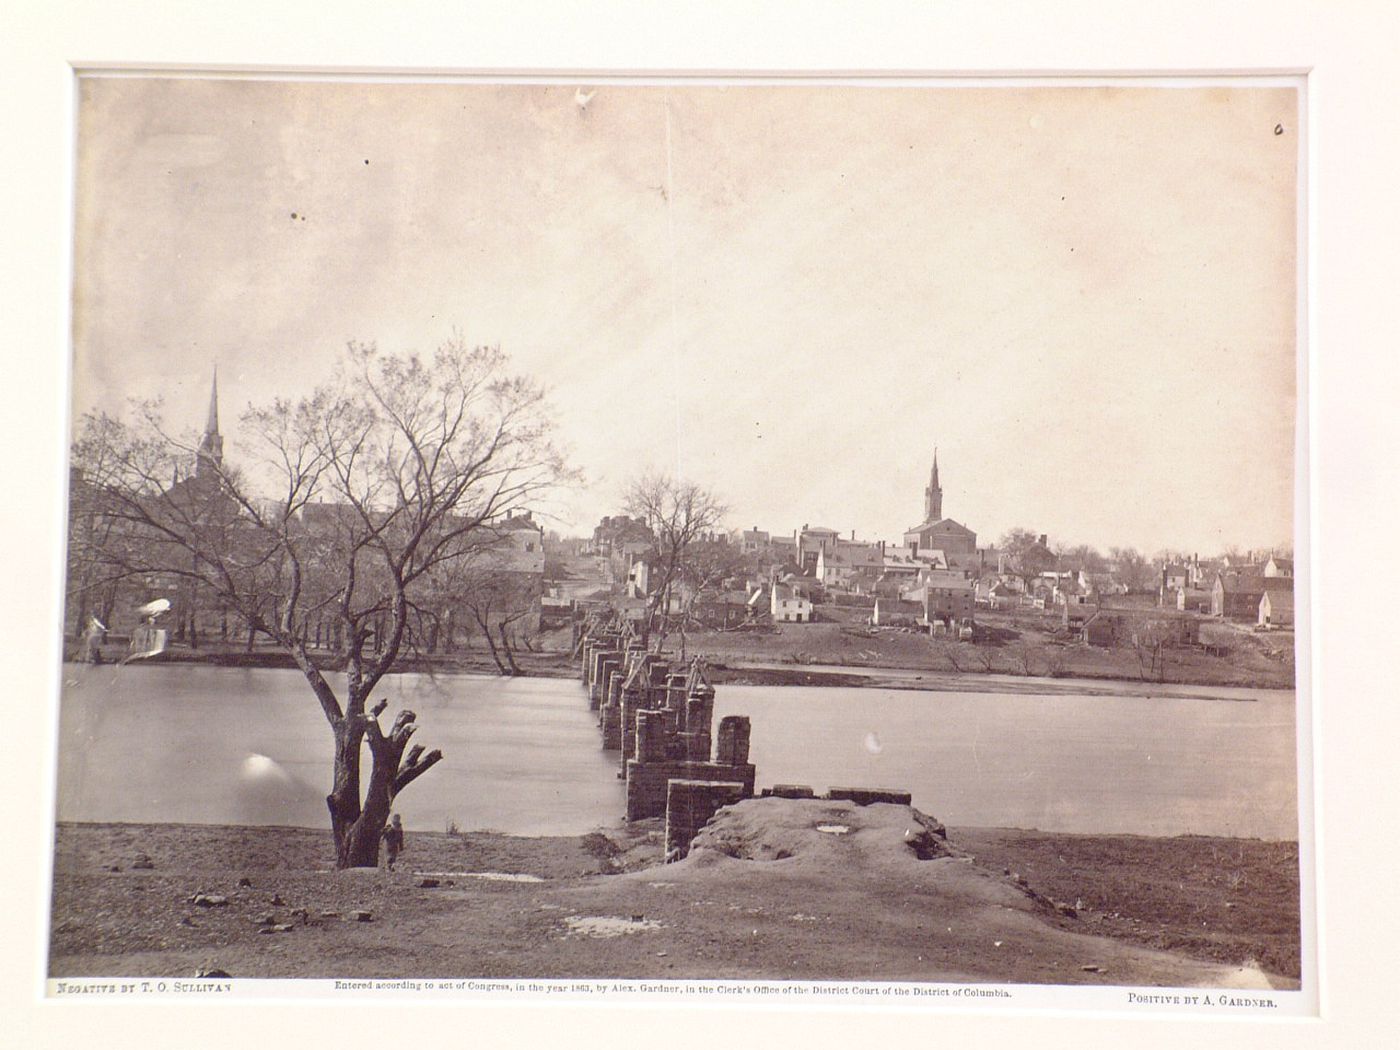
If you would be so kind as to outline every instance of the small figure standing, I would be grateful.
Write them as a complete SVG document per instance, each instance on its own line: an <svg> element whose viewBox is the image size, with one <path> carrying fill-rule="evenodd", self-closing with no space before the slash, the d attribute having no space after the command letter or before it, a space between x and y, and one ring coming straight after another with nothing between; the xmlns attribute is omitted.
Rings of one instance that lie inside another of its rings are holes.
<svg viewBox="0 0 1400 1050"><path fill-rule="evenodd" d="M386 850L386 857L387 869L393 871L398 855L405 849L404 834L400 815L396 813L392 816L390 824L383 829L382 836Z"/></svg>

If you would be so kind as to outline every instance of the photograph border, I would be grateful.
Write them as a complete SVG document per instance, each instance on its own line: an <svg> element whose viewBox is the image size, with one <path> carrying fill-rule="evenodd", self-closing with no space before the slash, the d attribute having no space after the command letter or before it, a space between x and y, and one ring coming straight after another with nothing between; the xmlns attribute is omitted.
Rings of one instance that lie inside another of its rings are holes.
<svg viewBox="0 0 1400 1050"><path fill-rule="evenodd" d="M1308 135L1306 78L1300 74L1159 75L1108 76L984 75L937 76L907 72L813 73L662 73L621 70L570 71L368 72L340 70L292 71L130 66L121 64L77 68L78 77L226 81L231 82L403 85L426 84L463 86L534 85L596 88L610 86L669 88L737 87L868 88L942 91L1117 88L1134 90L1289 89L1297 92L1297 125L1288 129L1299 136L1296 204L1297 320L1295 363L1294 531L1296 586L1305 606L1310 569L1307 506L1297 498L1308 491L1307 434L1307 351L1304 294L1307 253L1306 160ZM859 1002L855 986L875 984L901 995L916 987L962 998L949 1007L984 1012L1000 1009L1114 1010L1132 993L1139 1005L1169 1013L1190 1012L1189 1002L1215 989L1148 988L1109 982L1099 985L1016 984L990 980L968 983L767 979L763 980L669 980L659 977L605 981L608 999L680 1001L690 985L706 985L736 999L756 999L776 985L813 987L837 1003ZM1262 992L1283 1016L1316 1016L1317 999L1311 810L1311 691L1305 668L1310 625L1305 617L1296 629L1296 785L1301 898L1301 986L1298 990ZM399 990L400 979L382 980L378 989L342 990L333 978L242 979L233 983L233 998L307 999L439 995L472 997L463 980L419 981L420 991ZM598 998L597 983L522 977L492 981L466 974L477 994L507 999L591 1001ZM51 978L45 986L49 996L74 995L104 981L94 978ZM184 993L171 991L142 982L143 994L173 996ZM1255 1002L1249 991L1235 991L1235 1000Z"/></svg>
<svg viewBox="0 0 1400 1050"><path fill-rule="evenodd" d="M18 415L20 423L34 422L38 424L37 430L45 435L47 440L41 451L34 453L20 466L34 472L28 475L16 474L30 479L29 487L43 492L47 484L49 497L42 509L44 513L38 515L40 521L16 530L14 537L8 537L12 543L36 542L51 551L54 546L51 539L45 543L43 530L41 526L46 522L51 530L53 521L62 522L63 492L53 490L60 487L56 485L56 477L46 474L53 463L61 463L66 443L66 428L67 416L66 364L58 377L45 372L41 383L43 390L57 393L57 398L51 397L48 402L28 403ZM49 243L39 242L42 246L37 254L44 260L36 269L38 275L46 276L48 280L42 289L49 294L38 296L36 301L44 303L42 314L33 310L21 312L15 316L22 316L26 322L33 320L39 322L30 330L29 345L54 345L53 337L54 301L52 297L56 284L61 285L62 296L57 314L63 321L59 327L63 333L62 341L58 345L68 347L66 294L68 281L55 282L53 272L47 268L46 264L53 261L56 249L65 260L71 257L71 206L67 225L69 232L66 240L58 244L52 243L52 233L48 232ZM1317 386L1313 382L1313 378L1318 376L1318 372L1314 371L1318 363L1317 344L1315 339L1299 340L1307 348L1305 356L1300 354L1299 420L1299 431L1300 446L1312 451L1314 464L1320 463L1317 457L1325 440L1327 417L1319 418L1320 426L1310 427L1307 420L1311 412L1303 410L1306 404L1311 409L1316 403ZM1305 239L1300 238L1299 249L1299 268L1304 268L1311 279L1307 284L1309 295L1300 300L1300 333L1315 332L1317 324L1317 313L1309 307L1308 299L1318 294L1318 286L1314 283L1318 273L1318 259L1312 248L1314 243L1313 236L1317 229L1318 209L1309 204L1306 221L1309 236ZM1301 505L1298 520L1300 539L1300 549L1304 547L1302 530L1308 522L1322 524L1313 514L1318 505L1318 497L1321 479L1313 480L1308 479L1305 464L1300 466L1299 475L1296 484ZM1326 761L1327 757L1336 753L1327 737L1323 736L1321 705L1314 703L1310 711L1314 742L1317 746L1312 762L1300 768L1305 772L1310 768L1317 781L1315 788L1322 785L1321 768L1332 768ZM1324 661L1317 659L1321 654L1321 631L1310 629L1307 645L1301 642L1298 648L1299 662L1300 698L1308 680L1309 664L1325 677L1329 665ZM1326 51L1328 47L1338 47L1340 39L1346 39L1348 35L1334 31L1330 34L1324 33L1304 39L1301 34L1285 38L1283 42L1286 46L1279 51L1293 54ZM46 635L42 635L32 650L24 655L32 659L38 654L41 666L37 668L39 682L52 681L56 645ZM1322 931L1326 929L1320 918L1326 914L1324 897L1318 895L1319 921L1312 931L1311 942L1315 950L1308 951L1308 932L1305 926L1305 981L1308 964L1306 960L1316 960L1317 946L1325 946L1334 939L1324 935ZM1262 69L1257 71L1277 74L1301 71L1311 66L1311 71L1308 75L1309 88L1318 83L1319 68L1324 70L1328 68L1324 63L1321 67L1305 60L1294 63L1287 62L1266 70ZM1300 186L1307 186L1309 201L1316 201L1314 176L1318 165L1317 153L1305 149L1306 162L1300 173ZM1304 781L1300 779L1299 788L1300 819L1306 824L1308 812L1312 809L1313 791L1304 790ZM38 158L39 163L25 165L26 175L32 175L35 169L45 173L51 179L54 168L52 162L53 158L41 153ZM46 785L44 797L47 804L47 811L41 815L50 826L44 838L51 845L51 815L53 811L53 786L50 782ZM50 143L54 141L52 125L41 125L37 134L28 128L28 141ZM41 121L46 113L51 117L54 112L54 92L50 90L40 93L43 103L36 107ZM61 166L68 181L62 184L69 187L63 195L71 205L72 154L64 157ZM61 585L54 588L53 593L45 596L37 603L43 612L51 611L53 601L62 593ZM1317 819L1315 840L1318 844L1319 860L1324 859L1327 852L1321 837L1324 831L1323 822ZM564 72L560 65L553 63L540 64L534 63L526 75L545 75L545 69L559 69ZM1273 1037L1277 1040L1273 1045L1287 1045L1284 1040L1291 1039L1288 1028L1281 1030L1275 1025L1270 1025ZM51 877L51 861L41 856L40 861L44 869L40 892L46 892L48 881ZM1310 118L1316 116L1319 104L1316 95L1311 89L1305 93ZM63 95L67 103L67 118L72 119L72 85L71 80L64 84ZM38 78L51 88L53 77L53 53L49 51L47 59L46 77ZM574 67L567 70L566 76L598 76L597 67L587 70ZM1300 707L1299 732L1300 750L1306 747L1305 742L1309 735L1302 732L1304 714L1308 712L1307 707ZM1317 616L1317 602L1321 588L1314 588L1312 605L1313 615L1309 620L1313 628L1319 623ZM1327 984L1324 968L1317 971L1315 986L1325 992ZM22 622L29 625L28 634L34 634L33 621L36 617L31 609ZM1304 894L1306 899L1311 865L1304 863ZM1342 478L1341 485L1355 485L1358 480L1364 482L1364 474L1360 479L1353 476ZM882 80L908 75L904 72L894 73L881 72L878 76ZM1315 531L1310 538L1315 552L1321 540L1320 532ZM1359 19L1349 24L1345 27L1355 32L1363 28ZM43 770L51 770L51 758L41 755ZM65 64L72 62L73 52L65 47L63 51ZM42 199L52 202L54 198L51 185L48 193L40 193ZM1335 1000L1330 1004L1324 1000L1324 1016L1328 1013L1327 1006L1333 1006L1332 1017L1336 1017ZM794 70L786 69L772 75L780 77L792 76ZM1140 69L1130 75L1148 77L1156 74ZM1321 681L1317 681L1312 696L1316 696L1323 692ZM151 64L123 66L132 69L152 69ZM1327 124L1335 142L1338 137L1335 133L1338 124ZM874 1023L874 1018L867 1012L862 1019L862 1023ZM279 61L275 61L264 67L271 73L271 68L284 65ZM891 53L898 52L898 46L891 40L884 45L891 47ZM1339 94L1331 94L1329 106L1336 106ZM34 576L32 569L23 576L25 583L30 582ZM33 60L27 63L19 63L21 69L33 69ZM843 1015L853 1012L859 1016L862 1012L843 1009L836 1012ZM37 669L30 667L30 676L24 679L30 682L36 681L32 673ZM65 9L82 8L89 5L71 4ZM83 1013L94 1012L103 1008L83 1008ZM1310 136L1316 129L1316 124L1310 119ZM744 70L739 74L746 77L755 75L750 71ZM1325 880L1318 879L1316 889L1321 890ZM46 904L37 913L42 916L48 911ZM39 218L51 220L52 214L41 214ZM1044 70L1032 75L1031 79L1045 75ZM939 1014L942 1021L951 1022L952 1018ZM1276 48L1280 41L1270 36L1270 40ZM14 988L17 981L7 981L7 987ZM58 404L62 405L55 420L54 411ZM1091 7L1095 5L1073 5L1077 12L1080 7ZM60 32L59 40L72 40ZM1307 585L1311 585L1317 578L1309 576ZM314 67L311 72L324 71L324 67ZM14 464L6 462L7 475ZM44 656L49 658L48 666L42 666ZM42 321L43 316L48 317L49 323L46 327ZM66 265L61 268L66 279L68 269ZM32 479L36 477L40 480L38 485L32 485ZM1141 30L1141 22L1134 21L1135 28ZM7 956L6 961L8 976L10 960ZM586 1017L590 1012L586 1009L580 1012ZM490 1013L495 1014L500 1009L493 1007ZM636 74L640 76L653 75L648 72ZM1314 570L1318 563L1315 559L1311 564ZM518 74L521 68L517 65L513 71ZM1335 732L1335 725L1329 724L1328 728ZM814 1012L809 1008L804 1008L803 1013ZM1238 41L1241 51L1248 50ZM511 67L494 67L490 68L503 70ZM38 617L44 625L50 622ZM1047 50L1053 50L1052 45L1046 44ZM186 1008L180 1008L181 1013L189 1012ZM695 74L703 77L712 73ZM1257 7L1262 5L1243 5L1247 7ZM1331 452L1332 448L1329 442L1326 447ZM59 529L56 534L61 536L63 530ZM51 622L57 622L56 616L51 618ZM7 781L12 772L7 770ZM316 1009L308 1008L313 1015ZM309 71L303 66L299 71ZM43 163L46 159L50 162L47 166ZM40 593L42 594L42 581L40 581ZM52 1018L54 1011L47 1011ZM1321 83L1327 83L1325 75ZM44 900L41 895L35 900ZM11 636L16 637L19 624L17 630ZM54 731L50 726L50 737ZM138 1007L129 1007L125 1009L138 1009ZM1222 5L1208 5L1213 8ZM90 7L86 14L92 14ZM1306 367L1309 362L1313 368ZM714 1008L707 1006L706 1011ZM833 72L833 76L842 75ZM606 45L601 50L607 51ZM80 66L86 63L75 63ZM9 747L7 743L7 759ZM53 424L60 422L58 427ZM51 227L44 228L51 231Z"/></svg>

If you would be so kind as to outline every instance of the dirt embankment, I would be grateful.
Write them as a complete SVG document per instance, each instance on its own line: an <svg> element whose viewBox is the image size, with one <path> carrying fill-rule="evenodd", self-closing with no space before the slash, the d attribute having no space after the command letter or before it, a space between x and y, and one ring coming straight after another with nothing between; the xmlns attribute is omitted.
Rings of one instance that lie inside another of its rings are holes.
<svg viewBox="0 0 1400 1050"><path fill-rule="evenodd" d="M872 628L851 618L851 610L834 609L835 620L805 624L781 624L768 631L705 631L688 635L687 650L737 669L748 663L790 664L796 673L813 664L849 667L853 670L900 669L955 675L970 682L991 675L1083 681L1288 689L1294 687L1292 632L1256 635L1235 625L1212 621L1203 625L1202 638L1216 648L1164 650L1153 665L1151 655L1126 647L1110 649L1066 643L1056 619L1043 613L995 613L978 616L984 636L977 644L930 637L922 631Z"/></svg>
<svg viewBox="0 0 1400 1050"><path fill-rule="evenodd" d="M661 833L656 821L574 837L529 839L487 834L412 834L398 871L331 872L328 834L315 830L175 825L60 825L57 838L50 974L187 976L212 967L243 977L413 976L836 979L1249 986L1296 984L1298 951L1297 851L1289 844L1199 838L1151 839L955 829L935 844L909 807L763 799L726 809L703 833L685 862L660 867Z"/></svg>

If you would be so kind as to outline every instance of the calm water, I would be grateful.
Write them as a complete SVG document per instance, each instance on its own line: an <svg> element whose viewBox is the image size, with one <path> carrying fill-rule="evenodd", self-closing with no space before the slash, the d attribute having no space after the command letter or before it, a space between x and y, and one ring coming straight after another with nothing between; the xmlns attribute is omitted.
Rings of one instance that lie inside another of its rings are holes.
<svg viewBox="0 0 1400 1050"><path fill-rule="evenodd" d="M59 820L274 824L320 827L329 825L325 799L331 783L331 731L300 671L231 669L195 665L106 667L66 665L60 712ZM566 834L617 821L626 810L615 762L599 748L599 737L577 681L393 675L375 693L391 699L381 723L387 726L401 706L416 711L420 725L414 742L444 751L445 759L399 796L397 808L410 828L441 831L453 820L463 829L494 829L524 834Z"/></svg>
<svg viewBox="0 0 1400 1050"><path fill-rule="evenodd" d="M753 725L751 753L761 784L804 783L822 791L831 786L879 786L911 790L915 805L953 826L1005 826L1091 833L1202 834L1285 839L1297 838L1294 693L1260 690L1255 701L1131 697L1030 695L829 688L775 688L728 686L717 689L716 715L748 713Z"/></svg>
<svg viewBox="0 0 1400 1050"><path fill-rule="evenodd" d="M753 719L752 750L760 786L782 783L897 787L913 791L915 804L948 823L1089 832L1193 833L1285 838L1297 836L1293 694L1260 690L1256 701L954 693L872 689L720 686L716 714L745 713ZM331 733L299 672L186 666L112 668L64 665L57 816L62 820L280 824L325 827ZM442 830L450 819L464 829L491 828L521 834L575 833L618 820L625 806L614 760L603 752L580 685L575 680L400 676L385 679L391 710L410 705L420 716L419 743L443 749L447 758L401 796L399 808L411 829Z"/></svg>

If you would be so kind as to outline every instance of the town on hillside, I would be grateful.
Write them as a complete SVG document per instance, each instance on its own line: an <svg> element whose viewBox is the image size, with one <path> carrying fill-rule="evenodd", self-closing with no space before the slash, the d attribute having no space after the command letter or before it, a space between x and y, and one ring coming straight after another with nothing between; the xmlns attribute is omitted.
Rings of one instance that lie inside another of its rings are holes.
<svg viewBox="0 0 1400 1050"><path fill-rule="evenodd" d="M641 621L657 607L673 632L688 631L692 644L713 651L759 655L765 651L788 660L882 665L881 640L908 658L918 652L896 635L926 636L925 654L940 654L946 670L1108 675L1115 666L1138 678L1292 684L1293 558L1280 550L1231 551L1208 557L1164 552L1152 559L1128 547L1101 553L1091 547L1055 544L1047 534L1014 528L996 544L979 545L975 529L943 513L943 489L935 450L920 520L894 542L807 523L784 533L753 527L707 532L696 539L694 560L708 567L664 582L667 594L656 596L659 544L647 521L624 514L604 518L586 540L548 540L572 575L545 584L545 607L604 605ZM916 658L911 666L940 666Z"/></svg>
<svg viewBox="0 0 1400 1050"><path fill-rule="evenodd" d="M408 651L422 660L478 657L503 674L525 673L549 652L567 649L567 626L600 609L621 614L684 649L734 661L910 667L932 670L1282 686L1292 685L1294 578L1290 552L1276 550L1146 556L1133 549L1064 545L1028 528L1013 528L995 544L980 544L976 530L944 513L939 460L935 449L919 520L896 539L872 538L809 522L783 532L751 527L727 530L719 513L663 523L660 497L599 521L591 536L568 538L544 527L527 507L510 506L475 530L471 555L427 589L408 628ZM103 513L102 485L73 464L67 635L74 653L92 661L134 655L258 654L260 639L248 611L177 568L180 558L152 558L149 566L113 563L112 515ZM257 560L254 520L280 520L303 541L329 550L348 542L361 518L357 507L315 498L291 510L270 500L243 505L227 492L216 374L199 448L159 493L141 497L171 514L218 524L227 543ZM312 563L304 571L306 592L327 591L295 628L308 652L335 655L349 644L331 598L337 581L319 579ZM374 652L383 646L385 611L367 621L362 643Z"/></svg>

